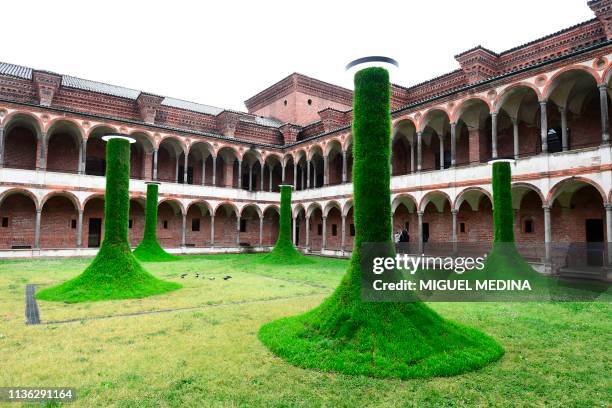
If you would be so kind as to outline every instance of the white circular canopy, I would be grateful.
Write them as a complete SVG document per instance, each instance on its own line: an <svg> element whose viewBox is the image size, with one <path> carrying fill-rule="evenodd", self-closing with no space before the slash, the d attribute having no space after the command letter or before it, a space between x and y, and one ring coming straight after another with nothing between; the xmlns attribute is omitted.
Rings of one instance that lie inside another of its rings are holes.
<svg viewBox="0 0 612 408"><path fill-rule="evenodd" d="M122 134L107 134L109 135L102 136L102 140L106 141L107 143L109 140L116 139L121 139L126 140L131 144L136 142L136 139L133 138Z"/></svg>

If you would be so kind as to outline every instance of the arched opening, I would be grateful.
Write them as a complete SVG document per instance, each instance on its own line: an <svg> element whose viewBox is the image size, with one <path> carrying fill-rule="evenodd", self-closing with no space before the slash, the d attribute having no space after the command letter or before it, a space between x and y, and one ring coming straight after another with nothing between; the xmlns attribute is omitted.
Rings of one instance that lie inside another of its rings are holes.
<svg viewBox="0 0 612 408"><path fill-rule="evenodd" d="M323 239L322 211L319 205L315 205L309 209L310 216L309 221L310 226L309 231L309 246L312 251L317 252L321 250L322 246Z"/></svg>
<svg viewBox="0 0 612 408"><path fill-rule="evenodd" d="M535 90L528 86L517 86L510 89L501 96L497 121L497 133L498 157L512 157L516 158L534 155L541 152L540 123L540 107Z"/></svg>
<svg viewBox="0 0 612 408"><path fill-rule="evenodd" d="M203 247L211 244L211 210L209 204L205 202L197 202L190 205L187 211L186 240L186 246L191 247Z"/></svg>
<svg viewBox="0 0 612 408"><path fill-rule="evenodd" d="M227 147L222 147L217 154L216 163L216 185L220 187L226 187L230 188L238 186L238 171L237 169L238 165L237 154L234 149Z"/></svg>
<svg viewBox="0 0 612 408"><path fill-rule="evenodd" d="M106 168L106 143L101 139L105 135L115 133L115 129L105 126L98 126L90 134L87 140L86 149L86 158L85 173L88 175L104 176Z"/></svg>
<svg viewBox="0 0 612 408"><path fill-rule="evenodd" d="M295 241L294 243L296 247L306 247L306 213L304 207L300 204L294 209L294 213L296 221Z"/></svg>
<svg viewBox="0 0 612 408"><path fill-rule="evenodd" d="M241 179L242 189L250 191L260 191L263 184L261 158L259 154L252 150L248 150L244 155L242 161L242 170L241 174L242 180Z"/></svg>
<svg viewBox="0 0 612 408"><path fill-rule="evenodd" d="M564 72L554 79L550 86L547 106L548 142L548 151L552 153L562 151L565 143L565 150L601 145L602 140L601 115L599 91L594 76L583 70L577 69Z"/></svg>
<svg viewBox="0 0 612 408"><path fill-rule="evenodd" d="M395 198L392 203L393 217L393 237L395 241L400 240L401 235L405 232L402 242L418 242L418 222L416 201L411 196L403 195Z"/></svg>
<svg viewBox="0 0 612 408"><path fill-rule="evenodd" d="M160 246L172 248L178 247L181 245L182 237L182 209L179 203L173 200L167 200L158 204L158 216L157 235Z"/></svg>
<svg viewBox="0 0 612 408"><path fill-rule="evenodd" d="M492 202L488 195L481 190L477 189L468 189L461 192L457 198L455 207L458 211L457 216L457 238L458 242L469 242L488 243L492 242L493 236L493 221Z"/></svg>
<svg viewBox="0 0 612 408"><path fill-rule="evenodd" d="M36 204L30 193L19 190L14 190L0 196L0 248L5 249L17 249L34 248L35 244L36 212Z"/></svg>
<svg viewBox="0 0 612 408"><path fill-rule="evenodd" d="M15 115L5 127L4 154L4 167L34 170L37 168L37 156L40 156L39 145L38 141L40 132L37 122L32 117L25 115Z"/></svg>
<svg viewBox="0 0 612 408"><path fill-rule="evenodd" d="M130 177L134 179L152 179L152 166L153 144L149 138L148 135L142 132L136 132L129 135L137 141L130 145L131 150L130 155Z"/></svg>
<svg viewBox="0 0 612 408"><path fill-rule="evenodd" d="M327 170L328 172L327 179L329 185L337 185L342 183L343 166L343 162L342 147L339 141L333 140L327 145L326 150L327 160L328 166Z"/></svg>
<svg viewBox="0 0 612 408"><path fill-rule="evenodd" d="M187 169L187 183L199 185L212 185L212 171L213 159L212 153L213 151L212 146L205 142L198 142L193 144L189 150L189 153Z"/></svg>
<svg viewBox="0 0 612 408"><path fill-rule="evenodd" d="M353 207L351 203L347 213L346 214L345 239L345 243L344 250L351 251L353 250L355 233L356 235L354 220L354 212Z"/></svg>
<svg viewBox="0 0 612 408"><path fill-rule="evenodd" d="M297 191L297 184L295 183L296 179L294 160L292 154L286 154L283 159L285 166L285 179L284 183L286 184L295 186Z"/></svg>
<svg viewBox="0 0 612 408"><path fill-rule="evenodd" d="M83 246L89 248L96 248L100 247L103 237L104 211L104 206L105 204L103 196L95 196L88 199L84 204L83 223L83 234L82 238Z"/></svg>
<svg viewBox="0 0 612 408"><path fill-rule="evenodd" d="M296 176L297 178L296 190L302 190L306 189L307 185L307 166L306 153L303 151L301 151L296 154L297 168Z"/></svg>
<svg viewBox="0 0 612 408"><path fill-rule="evenodd" d="M414 170L414 162L416 134L416 128L414 124L411 120L400 120L397 124L394 130L392 140L392 157L391 161L392 165L392 175L395 176L408 174Z"/></svg>
<svg viewBox="0 0 612 408"><path fill-rule="evenodd" d="M234 206L227 203L224 203L217 207L215 211L215 246L232 247L237 245L237 239L236 235L238 230L236 225L238 212Z"/></svg>
<svg viewBox="0 0 612 408"><path fill-rule="evenodd" d="M318 188L323 186L324 178L324 164L323 153L321 147L317 145L312 147L310 159L310 188Z"/></svg>
<svg viewBox="0 0 612 408"><path fill-rule="evenodd" d="M464 101L457 112L456 129L457 144L456 161L457 165L479 163L486 162L492 158L492 133L491 120L489 106L481 99L475 98Z"/></svg>
<svg viewBox="0 0 612 408"><path fill-rule="evenodd" d="M158 149L157 170L157 180L178 183L182 183L184 179L183 173L180 173L180 167L183 166L184 161L182 161L183 153L183 146L179 140L171 137L167 137L161 142Z"/></svg>
<svg viewBox="0 0 612 408"><path fill-rule="evenodd" d="M77 234L78 212L75 202L66 196L57 194L47 199L43 205L41 214L40 243L41 248L72 248L76 247L77 241Z"/></svg>
<svg viewBox="0 0 612 408"><path fill-rule="evenodd" d="M342 235L341 225L342 221L341 208L338 203L332 202L327 206L326 227L325 234L326 232L326 244L325 249L334 250L341 250L342 239Z"/></svg>
<svg viewBox="0 0 612 408"><path fill-rule="evenodd" d="M70 121L63 121L59 120L53 124L47 133L48 140L47 145L47 164L46 169L50 171L74 173L78 172L80 167L80 146L82 142L82 135L77 125Z"/></svg>
<svg viewBox="0 0 612 408"><path fill-rule="evenodd" d="M436 109L427 113L422 126L421 143L421 169L425 171L449 167L451 163L450 150L450 125L449 118L446 112L438 109Z"/></svg>
<svg viewBox="0 0 612 408"><path fill-rule="evenodd" d="M263 223L263 246L274 246L278 238L280 218L279 215L279 209L275 206L270 206L265 209L263 214L264 218Z"/></svg>
<svg viewBox="0 0 612 408"><path fill-rule="evenodd" d="M281 160L278 156L274 155L270 155L266 157L264 168L264 190L267 191L272 192L272 191L276 192L280 191L279 185L281 184L282 180L282 169ZM285 168L286 173L288 168ZM293 164L291 161L291 167ZM294 171L291 169L291 173ZM287 174L284 176L287 177Z"/></svg>
<svg viewBox="0 0 612 408"><path fill-rule="evenodd" d="M241 210L240 225L240 246L255 246L259 245L260 225L260 216L258 207L254 205L247 205Z"/></svg>
<svg viewBox="0 0 612 408"><path fill-rule="evenodd" d="M444 194L438 192L434 192L425 196L421 205L421 211L423 211L423 215L422 236L423 242L442 243L447 243L452 241L452 223L451 204L449 198Z"/></svg>
<svg viewBox="0 0 612 408"><path fill-rule="evenodd" d="M128 220L128 234L131 247L137 247L143 239L145 224L145 210L146 202L144 197L139 197L130 199L129 215Z"/></svg>

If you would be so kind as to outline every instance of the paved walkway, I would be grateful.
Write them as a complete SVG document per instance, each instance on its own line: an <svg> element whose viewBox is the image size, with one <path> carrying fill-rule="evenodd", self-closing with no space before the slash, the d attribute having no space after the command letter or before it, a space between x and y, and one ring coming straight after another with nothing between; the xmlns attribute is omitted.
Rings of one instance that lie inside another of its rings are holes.
<svg viewBox="0 0 612 408"><path fill-rule="evenodd" d="M25 308L26 320L26 324L33 325L40 324L40 318L38 306L36 300L34 296L36 288L36 284L27 284L26 289L26 304Z"/></svg>

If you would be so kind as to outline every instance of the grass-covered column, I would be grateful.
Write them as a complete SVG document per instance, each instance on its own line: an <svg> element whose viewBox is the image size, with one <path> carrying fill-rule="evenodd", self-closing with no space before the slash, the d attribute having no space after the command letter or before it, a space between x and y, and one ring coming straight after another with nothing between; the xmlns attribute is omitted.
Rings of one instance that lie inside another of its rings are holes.
<svg viewBox="0 0 612 408"><path fill-rule="evenodd" d="M89 266L81 275L60 285L40 291L36 297L43 300L74 302L144 297L181 288L179 284L159 280L148 273L133 255L130 248L128 238L129 196L130 146L133 139L120 135L110 135L102 138L107 141L106 154L107 165L106 175L104 239L97 255Z"/></svg>
<svg viewBox="0 0 612 408"><path fill-rule="evenodd" d="M514 212L512 206L511 181L511 169L509 160L497 160L492 163L492 176L493 198L494 206L493 210L494 222L494 242L510 243L514 242L514 232L513 228L514 218Z"/></svg>
<svg viewBox="0 0 612 408"><path fill-rule="evenodd" d="M295 247L291 239L292 219L292 211L291 207L292 193L293 186L289 185L280 185L281 193L279 231L277 240L275 245L271 252L262 258L262 262L276 264L285 264L310 263L310 260L299 252Z"/></svg>
<svg viewBox="0 0 612 408"><path fill-rule="evenodd" d="M364 68L355 75L353 119L353 157L354 217L356 233L354 251L347 271L337 290L318 307L302 315L277 320L262 326L259 335L261 341L277 355L298 366L348 374L404 378L452 375L479 368L499 358L504 350L493 340L479 331L446 321L421 302L368 302L361 299L362 281L361 260L364 243L376 243L382 256L394 255L391 237L390 153L390 87L388 71L380 67Z"/></svg>
<svg viewBox="0 0 612 408"><path fill-rule="evenodd" d="M147 189L145 223L144 235L142 241L134 251L134 254L139 260L147 262L156 262L171 261L177 259L176 257L167 253L160 245L156 236L158 212L158 198L159 182L147 182Z"/></svg>

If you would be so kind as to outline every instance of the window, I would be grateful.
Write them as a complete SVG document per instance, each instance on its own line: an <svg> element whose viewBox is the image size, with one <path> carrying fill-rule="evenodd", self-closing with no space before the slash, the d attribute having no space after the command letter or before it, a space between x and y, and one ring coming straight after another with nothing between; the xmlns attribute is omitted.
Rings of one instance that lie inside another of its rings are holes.
<svg viewBox="0 0 612 408"><path fill-rule="evenodd" d="M241 219L240 222L240 232L246 232L247 230L247 220L245 219Z"/></svg>
<svg viewBox="0 0 612 408"><path fill-rule="evenodd" d="M409 222L405 222L405 228L408 232L409 230Z"/></svg>
<svg viewBox="0 0 612 408"><path fill-rule="evenodd" d="M350 236L355 236L355 226L354 224L350 224Z"/></svg>
<svg viewBox="0 0 612 408"><path fill-rule="evenodd" d="M308 99L307 101L308 105L312 105L312 99Z"/></svg>
<svg viewBox="0 0 612 408"><path fill-rule="evenodd" d="M287 106L287 100L284 100L284 106Z"/></svg>
<svg viewBox="0 0 612 408"><path fill-rule="evenodd" d="M199 231L200 231L200 219L198 218L194 218L193 220L192 218L192 223L191 230L196 232Z"/></svg>
<svg viewBox="0 0 612 408"><path fill-rule="evenodd" d="M4 228L8 227L9 222L9 218L7 217L2 217L2 227Z"/></svg>
<svg viewBox="0 0 612 408"><path fill-rule="evenodd" d="M168 229L168 222L169 221L165 220L163 222L163 229Z"/></svg>
<svg viewBox="0 0 612 408"><path fill-rule="evenodd" d="M530 234L534 232L534 228L533 221L532 219L528 219L524 220L524 233Z"/></svg>
<svg viewBox="0 0 612 408"><path fill-rule="evenodd" d="M337 236L337 224L332 224L332 236Z"/></svg>
<svg viewBox="0 0 612 408"><path fill-rule="evenodd" d="M466 229L465 222L461 222L460 225L460 233L465 233Z"/></svg>
<svg viewBox="0 0 612 408"><path fill-rule="evenodd" d="M76 219L72 219L71 222L71 227L72 229L76 229L77 225L77 221Z"/></svg>
<svg viewBox="0 0 612 408"><path fill-rule="evenodd" d="M317 232L320 237L322 234L322 224L318 224L317 227Z"/></svg>
<svg viewBox="0 0 612 408"><path fill-rule="evenodd" d="M133 225L133 220L131 219L129 219L128 224L128 228L131 229L132 229Z"/></svg>

